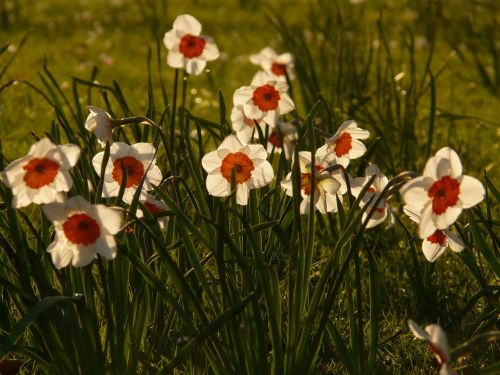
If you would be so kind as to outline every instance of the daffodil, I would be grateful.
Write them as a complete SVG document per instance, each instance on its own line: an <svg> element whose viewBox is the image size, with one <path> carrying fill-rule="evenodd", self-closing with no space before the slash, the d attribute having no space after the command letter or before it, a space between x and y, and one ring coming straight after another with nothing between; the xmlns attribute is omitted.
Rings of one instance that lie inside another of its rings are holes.
<svg viewBox="0 0 500 375"><path fill-rule="evenodd" d="M178 15L173 24L173 29L167 32L164 37L164 43L168 51L167 60L167 64L174 68L183 68L188 74L195 75L201 74L205 68L208 61L216 60L219 56L219 51L213 40L209 37L201 35L202 26L198 20L189 14Z"/></svg>
<svg viewBox="0 0 500 375"><path fill-rule="evenodd" d="M74 144L57 145L53 144L48 138L44 138L32 145L27 155L14 161L7 166L1 175L2 180L6 186L13 190L13 200L12 204L14 208L19 208L27 206L31 203L42 204L53 202L61 198L61 193L69 191L73 185L73 181L69 173L69 169L77 164L80 154L80 148Z"/></svg>
<svg viewBox="0 0 500 375"><path fill-rule="evenodd" d="M247 206L249 190L262 187L270 183L274 177L274 172L271 165L267 160L267 153L263 146L258 144L251 144L243 145L235 135L229 135L216 150L208 153L202 158L202 165L207 174L206 186L209 194L214 196L221 197L229 196L231 193L231 186L232 176L234 172L236 187L236 199L238 204Z"/></svg>
<svg viewBox="0 0 500 375"><path fill-rule="evenodd" d="M265 47L259 53L250 55L250 61L254 64L260 66L265 71L271 75L274 80L286 82L286 75L291 81L294 77L293 73L294 61L292 54L288 53L279 54L275 52L275 50L270 47Z"/></svg>
<svg viewBox="0 0 500 375"><path fill-rule="evenodd" d="M156 165L155 148L150 143L138 143L131 145L120 142L114 142L110 148L110 156L106 166L104 176L103 192L104 197L117 197L124 177L123 170L126 170L126 179L123 200L127 203L131 202L141 181L144 179L141 194L151 190L161 182L162 176L161 172ZM104 155L103 151L94 156L92 161L94 168L98 174L100 174Z"/></svg>
<svg viewBox="0 0 500 375"><path fill-rule="evenodd" d="M50 254L55 267L59 269L66 266L70 263L76 267L82 267L89 264L99 254L109 260L116 258L117 250L114 235L119 231L121 223L121 213L116 209L101 205L93 205L80 196L74 196L63 202L50 203L43 206L44 213L54 226L55 230L55 239L49 246L47 250Z"/></svg>
<svg viewBox="0 0 500 375"><path fill-rule="evenodd" d="M310 214L311 199L313 199L313 207L321 213L334 212L338 212L337 200L341 187L341 183L328 172L321 163L320 159L316 157L314 169L312 165L311 153L308 151L300 151L298 160L300 168L300 188L302 199L300 209L301 214ZM281 182L281 186L286 194L293 197L293 190L292 171L287 175L285 180ZM313 186L311 181L314 175Z"/></svg>
<svg viewBox="0 0 500 375"><path fill-rule="evenodd" d="M408 182L401 188L401 194L405 202L406 208L420 216L419 233L420 238L425 239L432 235L438 230L445 230L455 222L463 209L469 208L484 200L485 191L481 182L472 177L462 174L462 165L456 152L448 147L444 147L428 160L422 176Z"/></svg>

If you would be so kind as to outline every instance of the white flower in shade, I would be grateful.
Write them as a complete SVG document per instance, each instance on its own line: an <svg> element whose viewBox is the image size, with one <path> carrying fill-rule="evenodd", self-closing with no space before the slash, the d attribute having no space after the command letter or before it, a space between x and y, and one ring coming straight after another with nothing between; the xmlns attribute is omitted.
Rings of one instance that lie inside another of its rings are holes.
<svg viewBox="0 0 500 375"><path fill-rule="evenodd" d="M92 205L80 196L70 198L64 202L51 203L43 206L44 213L54 226L55 230L55 240L49 246L47 250L51 255L55 267L59 269L66 266L70 263L76 267L82 267L92 262L99 254L109 260L115 258L117 251L114 235L119 231L121 223L121 214L119 210L101 205Z"/></svg>
<svg viewBox="0 0 500 375"><path fill-rule="evenodd" d="M451 360L448 341L446 335L441 326L435 324L427 325L424 330L417 324L413 320L409 320L408 323L409 328L416 337L427 341L430 348L437 360L440 366L440 375L457 375L450 364Z"/></svg>
<svg viewBox="0 0 500 375"><path fill-rule="evenodd" d="M76 164L80 155L80 148L74 144L58 145L54 145L48 138L44 138L32 145L27 155L14 161L7 166L1 175L2 180L6 186L12 190L14 196L12 204L14 208L19 208L27 206L31 203L42 204L53 202L59 199L62 192L67 192L71 189L73 182L68 170Z"/></svg>
<svg viewBox="0 0 500 375"><path fill-rule="evenodd" d="M461 252L464 248L464 244L459 235L447 229L440 230L438 228L434 233L423 240L422 245L423 254L429 262L433 262L444 253L444 252L448 246L455 252ZM420 215L416 212L412 211L409 207L405 206L404 211L409 217L412 220L419 224L420 222Z"/></svg>
<svg viewBox="0 0 500 375"><path fill-rule="evenodd" d="M274 173L271 165L267 160L267 153L263 146L258 144L253 144L243 145L236 136L230 134L216 150L208 153L202 158L202 166L208 174L206 182L206 186L209 194L215 196L222 197L231 195L231 182L233 171L235 175L236 191L237 204L246 205L248 201L249 190L262 187L268 184L274 177Z"/></svg>
<svg viewBox="0 0 500 375"><path fill-rule="evenodd" d="M152 189L161 182L162 177L161 172L156 165L155 149L150 143L137 143L131 146L121 142L116 142L111 145L110 152L110 156L105 171L104 177L103 194L104 197L114 197L118 196L123 177L122 166L126 172L126 180L123 200L127 203L131 203L138 187L144 177L143 189L141 194ZM95 170L100 176L104 153L103 151L94 156L92 162Z"/></svg>
<svg viewBox="0 0 500 375"><path fill-rule="evenodd" d="M408 182L402 187L401 194L408 209L420 215L419 234L420 238L424 239L432 235L438 230L445 230L455 222L463 209L469 208L484 200L485 191L481 182L474 178L462 174L462 166L459 158L455 151L448 147L444 147L428 160L424 169L423 175Z"/></svg>
<svg viewBox="0 0 500 375"><path fill-rule="evenodd" d="M165 45L168 50L167 63L170 67L177 68L183 68L188 73L192 75L198 75L202 73L206 66L207 61L216 60L219 56L219 51L216 45L211 38L201 35L202 26L198 20L189 14L178 15L173 24L173 29L166 33L163 40Z"/></svg>
<svg viewBox="0 0 500 375"><path fill-rule="evenodd" d="M298 137L298 133L296 128L293 124L285 122L278 122L277 126L271 129L268 139L267 151L270 153L274 149L274 153L281 153L283 149L287 160L292 157Z"/></svg>
<svg viewBox="0 0 500 375"><path fill-rule="evenodd" d="M367 139L370 134L368 131L357 127L356 121L351 120L343 123L332 137L326 140L325 145L318 149L317 153L318 157L324 159L327 163L331 164L335 163L347 167L351 159L355 159L361 157L367 150L365 145L359 140Z"/></svg>
<svg viewBox="0 0 500 375"><path fill-rule="evenodd" d="M259 134L256 128L256 122L260 127L264 134L265 130L265 122L260 119L251 119L246 117L243 111L243 105L233 107L231 114L231 121L233 130L235 131L238 138L242 143L249 143L253 136L258 139Z"/></svg>
<svg viewBox="0 0 500 375"><path fill-rule="evenodd" d="M312 169L311 154L309 151L299 151L300 179L300 188L302 199L300 207L301 214L310 214L311 195L313 195L314 202L313 207L319 210L320 213L337 212L337 194L340 194L341 183L325 170L319 158L315 157L315 163L314 170ZM285 180L281 182L281 186L286 194L293 197L293 192L292 171L287 175ZM311 192L311 179L314 172L314 190ZM339 195L339 199L342 197Z"/></svg>
<svg viewBox="0 0 500 375"><path fill-rule="evenodd" d="M374 164L369 166L365 170L365 177L360 177L354 178L351 182L351 191L354 196L358 197L363 188L374 175L376 175L372 183L360 201L360 207L363 207L369 203L369 205L364 212L362 218L363 222L367 218L369 213L373 210L371 217L367 224L366 228L372 228L382 223L389 217L389 221L391 225L395 223L395 219L390 206L387 201L387 197L382 197L375 208L375 203L385 187L389 182L387 177L382 173L377 165Z"/></svg>
<svg viewBox="0 0 500 375"><path fill-rule="evenodd" d="M101 145L104 145L107 141L112 142L112 134L113 126L111 116L107 112L102 109L93 106L89 106L88 108L90 112L86 120L85 124L85 128L89 131L94 133L98 140Z"/></svg>
<svg viewBox="0 0 500 375"><path fill-rule="evenodd" d="M274 127L280 115L288 113L295 108L294 103L288 94L288 84L274 80L265 72L260 72L253 79L250 86L244 86L236 90L233 96L233 102L234 106L242 106L244 115L248 119L262 120L270 126Z"/></svg>
<svg viewBox="0 0 500 375"><path fill-rule="evenodd" d="M145 208L137 212L137 218L144 218L144 210L148 210L152 214L160 214L169 211L168 205L162 201L156 199L148 193L146 199L142 204ZM158 222L162 230L165 228L168 222L168 216L163 216L158 218Z"/></svg>
<svg viewBox="0 0 500 375"><path fill-rule="evenodd" d="M250 55L250 60L253 64L258 65L265 71L271 75L273 79L286 82L286 74L291 81L294 77L293 73L294 63L292 54L288 53L278 54L270 47L265 47L257 54Z"/></svg>

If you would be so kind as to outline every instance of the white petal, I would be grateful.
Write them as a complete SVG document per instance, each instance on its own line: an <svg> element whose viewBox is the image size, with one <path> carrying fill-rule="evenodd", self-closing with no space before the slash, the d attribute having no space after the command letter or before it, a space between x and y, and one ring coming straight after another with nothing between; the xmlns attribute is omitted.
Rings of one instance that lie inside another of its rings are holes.
<svg viewBox="0 0 500 375"><path fill-rule="evenodd" d="M122 219L121 211L117 208L109 207L99 204L94 206L96 214L96 218L101 226L110 234L114 235L120 230Z"/></svg>
<svg viewBox="0 0 500 375"><path fill-rule="evenodd" d="M60 269L67 266L71 261L73 256L73 252L72 247L67 246L65 242L60 240L56 234L55 240L48 247L46 251L50 253L52 261L54 265L57 269Z"/></svg>
<svg viewBox="0 0 500 375"><path fill-rule="evenodd" d="M422 250L425 257L429 262L434 262L437 258L443 254L446 249L446 247L441 245L437 243L433 243L429 241L425 238L422 243Z"/></svg>
<svg viewBox="0 0 500 375"><path fill-rule="evenodd" d="M207 61L212 61L218 59L220 55L218 48L211 38L205 37L206 43L202 53L201 58Z"/></svg>
<svg viewBox="0 0 500 375"><path fill-rule="evenodd" d="M263 112L262 111L263 116L264 114L263 121L271 127L275 127L276 124L278 120L279 113L275 110L269 110L271 111Z"/></svg>
<svg viewBox="0 0 500 375"><path fill-rule="evenodd" d="M162 174L160 170L157 166L153 166L147 173L146 175L145 184L143 185L152 186L157 186L161 183L162 179Z"/></svg>
<svg viewBox="0 0 500 375"><path fill-rule="evenodd" d="M258 144L250 144L245 146L245 153L247 153L251 160L252 159L264 159L264 161L267 157L267 152L265 148L262 145Z"/></svg>
<svg viewBox="0 0 500 375"><path fill-rule="evenodd" d="M256 87L262 86L266 84L271 84L272 82L272 78L269 73L268 73L264 71L258 71L253 77L251 82L251 86L255 88Z"/></svg>
<svg viewBox="0 0 500 375"><path fill-rule="evenodd" d="M57 202L53 202L55 203L45 204L42 208L42 209L47 218L53 223L64 222L66 219L66 213L64 209L65 205L64 203Z"/></svg>
<svg viewBox="0 0 500 375"><path fill-rule="evenodd" d="M97 154L93 157L92 162L94 168L97 174L100 176L103 159L104 155L104 151Z"/></svg>
<svg viewBox="0 0 500 375"><path fill-rule="evenodd" d="M98 240L94 245L95 253L99 254L108 260L111 260L115 258L117 254L117 248L115 238L111 235L107 235L105 236L101 236Z"/></svg>
<svg viewBox="0 0 500 375"><path fill-rule="evenodd" d="M59 146L60 153L63 157L61 159L63 163L63 167L67 169L74 166L77 162L80 156L80 148L76 145L70 144L67 144Z"/></svg>
<svg viewBox="0 0 500 375"><path fill-rule="evenodd" d="M323 178L324 174L319 177L318 186L318 188L329 194L331 194L336 195L336 194L340 187L340 183L334 179L330 176L327 177L329 178Z"/></svg>
<svg viewBox="0 0 500 375"><path fill-rule="evenodd" d="M446 359L446 362L450 362L449 347L446 335L443 329L439 325L435 324L432 324L425 327L425 331L431 336L429 341L433 344L435 348L442 352ZM437 360L441 363L439 356Z"/></svg>
<svg viewBox="0 0 500 375"><path fill-rule="evenodd" d="M242 205L248 205L249 188L246 183L242 183L237 185L236 190L236 198L237 204Z"/></svg>
<svg viewBox="0 0 500 375"><path fill-rule="evenodd" d="M201 34L202 27L199 21L194 17L188 14L183 14L178 16L175 20L173 24L173 29L181 31L187 34L192 34L190 35L197 36Z"/></svg>
<svg viewBox="0 0 500 375"><path fill-rule="evenodd" d="M441 148L436 154L437 157L442 157L449 160L451 172L450 176L456 178L461 175L462 175L462 165L460 160L456 152L452 149L448 147Z"/></svg>
<svg viewBox="0 0 500 375"><path fill-rule="evenodd" d="M218 153L216 149L204 155L201 162L204 169L207 173L210 173L216 169L221 167L222 160L218 157Z"/></svg>
<svg viewBox="0 0 500 375"><path fill-rule="evenodd" d="M253 104L254 103L250 101L244 104L243 105L244 116L250 119L256 119L258 120L264 117L264 113L268 114L266 113L268 112L262 112L257 106Z"/></svg>
<svg viewBox="0 0 500 375"><path fill-rule="evenodd" d="M462 239L461 239L459 235L449 230L444 230L446 236L448 240L448 246L455 252L460 252L465 248L464 243Z"/></svg>
<svg viewBox="0 0 500 375"><path fill-rule="evenodd" d="M192 75L197 75L201 74L204 70L206 66L207 62L204 60L200 58L194 58L190 59L185 59L184 61L184 65L183 65L186 72Z"/></svg>
<svg viewBox="0 0 500 375"><path fill-rule="evenodd" d="M429 188L432 186L433 182L432 178L423 176L422 177L418 177L404 184L400 191L402 197L407 205L413 207L418 208L418 211L421 211L422 209L430 200L428 193Z"/></svg>
<svg viewBox="0 0 500 375"><path fill-rule="evenodd" d="M291 178L291 173L289 173L284 181L281 181L281 188L285 191L286 195L293 197L293 184Z"/></svg>
<svg viewBox="0 0 500 375"><path fill-rule="evenodd" d="M169 50L167 57L167 65L173 68L179 69L184 67L184 61L185 59L183 55L179 52L173 50Z"/></svg>
<svg viewBox="0 0 500 375"><path fill-rule="evenodd" d="M440 158L433 156L429 158L429 159L426 163L425 168L424 166L423 176L432 178L433 181L437 180L437 165Z"/></svg>
<svg viewBox="0 0 500 375"><path fill-rule="evenodd" d="M413 207L406 205L403 208L404 213L413 221L417 223L421 222L420 221L420 213L415 211Z"/></svg>
<svg viewBox="0 0 500 375"><path fill-rule="evenodd" d="M352 139L351 143L351 147L352 147L348 154L351 159L355 159L360 157L365 154L366 150L367 150L365 145L360 141L356 139Z"/></svg>
<svg viewBox="0 0 500 375"><path fill-rule="evenodd" d="M211 174L207 175L206 185L208 193L211 195L220 197L229 196L231 192L231 186L229 182L219 173Z"/></svg>
<svg viewBox="0 0 500 375"><path fill-rule="evenodd" d="M274 172L272 167L270 163L266 160L257 167L252 171L250 187L255 188L259 188L266 185L270 183L274 177Z"/></svg>
<svg viewBox="0 0 500 375"><path fill-rule="evenodd" d="M91 263L96 257L96 253L94 247L95 246L78 246L75 251L73 255L72 261L72 265L75 267L83 267Z"/></svg>
<svg viewBox="0 0 500 375"><path fill-rule="evenodd" d="M281 115L286 114L290 112L295 109L295 105L293 101L290 96L286 93L280 93L279 108L279 112Z"/></svg>
<svg viewBox="0 0 500 375"><path fill-rule="evenodd" d="M370 134L369 131L359 128L353 128L355 129L350 129L349 132L354 139L365 139L369 138Z"/></svg>
<svg viewBox="0 0 500 375"><path fill-rule="evenodd" d="M110 155L112 160L114 160L127 156L129 156L130 152L134 152L131 150L131 146L125 143L121 142L115 142L111 145L110 150Z"/></svg>
<svg viewBox="0 0 500 375"><path fill-rule="evenodd" d="M459 198L462 203L462 208L469 208L477 204L483 200L485 195L485 189L480 181L470 176L464 175L457 178L460 185L460 189Z"/></svg>
<svg viewBox="0 0 500 375"><path fill-rule="evenodd" d="M242 106L250 100L252 99L253 93L254 90L249 86L242 86L234 92L233 97L233 104L236 106Z"/></svg>
<svg viewBox="0 0 500 375"><path fill-rule="evenodd" d="M410 320L412 319L408 320L408 326L411 331L417 338L426 340L430 340L430 335L426 332L417 324L412 320Z"/></svg>
<svg viewBox="0 0 500 375"><path fill-rule="evenodd" d="M218 148L218 150L227 150L231 152L236 152L240 151L243 147L242 143L241 143L235 135L229 135L229 136L225 138L223 142Z"/></svg>
<svg viewBox="0 0 500 375"><path fill-rule="evenodd" d="M435 232L437 228L432 219L432 203L428 202L424 207L421 213L421 218L419 226L419 236L421 239L425 239L431 235Z"/></svg>
<svg viewBox="0 0 500 375"><path fill-rule="evenodd" d="M173 29L165 33L164 37L163 42L167 49L171 50L173 46L178 43L180 39L178 34L176 30Z"/></svg>
<svg viewBox="0 0 500 375"><path fill-rule="evenodd" d="M432 219L437 229L443 230L448 228L450 226L455 222L462 211L462 207L455 206L453 207L448 207L445 212L439 215L432 213Z"/></svg>
<svg viewBox="0 0 500 375"><path fill-rule="evenodd" d="M45 137L39 141L31 146L29 151L28 154L33 156L36 157L44 157L47 153L49 151L55 148L56 146L51 142L49 138Z"/></svg>
<svg viewBox="0 0 500 375"><path fill-rule="evenodd" d="M156 151L153 145L149 143L143 142L142 142L131 145L129 150L128 155L134 157L139 160L144 161L150 162L151 161L155 158L155 153Z"/></svg>

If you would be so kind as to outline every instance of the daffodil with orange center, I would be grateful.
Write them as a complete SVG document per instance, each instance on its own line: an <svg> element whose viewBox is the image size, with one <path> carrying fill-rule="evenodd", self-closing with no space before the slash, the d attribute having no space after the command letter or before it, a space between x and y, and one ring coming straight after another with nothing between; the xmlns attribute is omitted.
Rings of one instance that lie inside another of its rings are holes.
<svg viewBox="0 0 500 375"><path fill-rule="evenodd" d="M358 127L355 121L351 120L343 123L332 137L326 140L325 144L317 150L317 155L327 163L330 164L339 164L345 167L347 167L351 159L355 159L361 157L366 151L366 146L360 141L369 138L369 132Z"/></svg>
<svg viewBox="0 0 500 375"><path fill-rule="evenodd" d="M321 213L333 212L337 212L338 208L337 203L337 194L340 194L341 187L341 183L325 170L320 159L316 157L314 168L312 164L311 153L308 151L301 151L299 154L300 178L300 188L302 199L300 209L300 214L310 214L311 200L313 198L313 207ZM281 182L281 186L286 194L293 197L293 186L292 171L287 175L285 180Z"/></svg>
<svg viewBox="0 0 500 375"><path fill-rule="evenodd" d="M235 107L242 106L244 116L249 119L263 121L270 126L274 127L280 115L288 113L295 108L294 103L288 94L288 86L286 83L274 80L266 72L259 72L252 81L250 86L244 86L235 91L233 98L233 103Z"/></svg>
<svg viewBox="0 0 500 375"><path fill-rule="evenodd" d="M51 255L55 267L59 269L71 264L76 267L82 267L89 264L99 254L110 261L118 254L114 235L119 231L121 223L121 214L119 210L102 205L92 205L79 195L62 202L51 203L43 206L44 213L54 226L55 232L55 239L49 246L47 250Z"/></svg>
<svg viewBox="0 0 500 375"><path fill-rule="evenodd" d="M69 191L73 185L73 181L69 173L69 169L77 163L80 155L80 150L78 146L72 144L60 145L54 145L48 138L44 138L32 145L27 155L10 163L1 174L2 182L13 191L13 200L12 204L14 208L19 208L27 206L31 203L40 204L50 203L63 198L62 193Z"/></svg>
<svg viewBox="0 0 500 375"><path fill-rule="evenodd" d="M405 202L405 208L415 213L420 217L419 230L420 238L425 239L432 235L438 230L445 230L455 222L463 209L469 208L484 200L485 191L481 182L472 177L462 174L462 165L458 156L455 151L448 147L444 147L428 160L424 169L423 175L408 182L402 187L401 194Z"/></svg>
<svg viewBox="0 0 500 375"><path fill-rule="evenodd" d="M207 174L206 186L209 194L214 196L223 197L231 195L231 185L233 173L235 177L237 203L245 206L248 202L249 189L259 188L270 183L274 177L274 173L271 165L267 160L267 153L262 145L254 144L243 145L235 135L229 135L216 150L208 153L202 158L202 165Z"/></svg>
<svg viewBox="0 0 500 375"><path fill-rule="evenodd" d="M201 35L202 26L198 20L189 14L178 15L173 24L173 29L167 32L164 37L164 43L168 50L167 63L170 67L177 68L183 68L188 74L195 75L201 74L205 68L208 61L216 60L219 56L219 51L216 45L210 37Z"/></svg>
<svg viewBox="0 0 500 375"><path fill-rule="evenodd" d="M137 143L131 146L121 142L116 142L111 145L109 159L105 169L104 179L103 192L103 197L113 197L118 196L121 184L125 187L123 199L126 203L131 203L138 187L144 178L141 194L151 190L161 182L162 177L161 172L156 165L155 149L150 143ZM97 173L100 174L104 155L104 151L95 155L92 162Z"/></svg>
<svg viewBox="0 0 500 375"><path fill-rule="evenodd" d="M275 52L275 50L270 47L265 47L258 53L250 56L250 60L253 64L258 65L266 72L271 75L274 80L286 82L287 75L291 81L294 77L293 71L294 65L294 60L292 54L288 53L279 54Z"/></svg>

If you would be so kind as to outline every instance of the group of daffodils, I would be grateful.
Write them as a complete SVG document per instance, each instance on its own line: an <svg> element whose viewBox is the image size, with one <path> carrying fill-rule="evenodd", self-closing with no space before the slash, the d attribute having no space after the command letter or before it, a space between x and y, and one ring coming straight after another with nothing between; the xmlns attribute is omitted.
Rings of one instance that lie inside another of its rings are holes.
<svg viewBox="0 0 500 375"><path fill-rule="evenodd" d="M293 123L281 121L282 116L294 111L295 105L288 92L293 75L294 62L291 53L278 54L267 46L257 54L250 56L250 61L262 68L254 77L249 85L241 87L234 92L231 120L235 134L227 137L217 149L203 156L202 165L207 174L206 187L209 195L225 198L235 192L237 204L247 205L250 190L268 185L274 178L274 172L267 154L283 152L288 160L292 158L298 135ZM91 204L80 196L66 197L73 184L69 170L77 164L80 154L79 147L71 144L55 145L45 137L32 146L27 155L9 164L1 175L4 184L13 191L13 208L21 208L33 203L43 206L44 213L54 226L55 236L48 249L56 268L87 265L99 254L108 259L113 259L117 252L114 236L121 228L122 210L101 204ZM365 155L366 147L362 141L369 137L369 132L358 127L355 121L346 121L316 152L303 151L297 152L300 172L301 213L308 214L317 209L321 213L337 212L342 196L350 191L356 198L360 196L360 206L364 209L363 220L366 228L372 228L388 220L394 223L394 215L388 203L387 189L389 180L376 165L368 165L363 177L351 178L345 171L351 160ZM422 251L429 261L435 261L448 247L457 252L465 248L462 239L450 229L464 209L474 206L484 198L484 188L477 179L462 174L461 162L456 152L445 146L428 160L422 175L407 182L401 189L405 213L418 224L418 235L423 240ZM122 120L115 120L104 110L90 106L85 128L94 133L101 145L111 142L109 158L105 161L104 151L95 155L92 161L93 167L102 180L102 196L106 198L121 196L124 202L130 204L137 196L141 203L140 207L154 213L168 210L167 205L149 194L162 180L161 170L156 166L156 149L149 143L127 144L113 141L112 129L123 124ZM164 43L168 50L167 63L174 68L183 68L188 74L197 75L202 73L208 62L219 58L219 50L212 39L201 34L201 24L191 15L181 15L176 18L172 29L165 34ZM423 331L411 321L410 327L417 336L433 342L435 335L442 344L440 331L432 327ZM280 184L287 196L293 196L292 172ZM251 142L263 135L268 139L267 148ZM439 359L448 369L446 352L441 348ZM159 217L160 225L164 226L166 219Z"/></svg>

